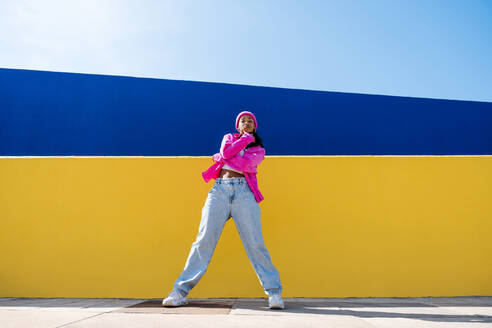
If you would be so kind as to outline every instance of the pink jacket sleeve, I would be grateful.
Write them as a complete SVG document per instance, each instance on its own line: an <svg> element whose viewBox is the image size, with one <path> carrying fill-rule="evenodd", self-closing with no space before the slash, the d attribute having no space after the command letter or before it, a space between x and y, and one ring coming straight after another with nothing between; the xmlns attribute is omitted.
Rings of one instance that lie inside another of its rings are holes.
<svg viewBox="0 0 492 328"><path fill-rule="evenodd" d="M261 147L250 148L245 150L243 156L238 155L234 157L231 161L238 167L240 167L242 171L247 172L252 172L256 173L256 169L259 164L264 160L265 156L265 150Z"/></svg>
<svg viewBox="0 0 492 328"><path fill-rule="evenodd" d="M231 134L225 135L223 139L221 144L220 153L224 159L229 159L233 157L248 145L249 143L254 142L255 139L253 135L245 133L238 140L234 141L235 137Z"/></svg>
<svg viewBox="0 0 492 328"><path fill-rule="evenodd" d="M256 169L259 164L264 160L265 156L265 152L264 148L258 146L246 149L243 155L237 154L229 159L224 159L222 154L218 153L213 156L214 161L219 162L224 162L236 169L243 171L243 172L256 173Z"/></svg>

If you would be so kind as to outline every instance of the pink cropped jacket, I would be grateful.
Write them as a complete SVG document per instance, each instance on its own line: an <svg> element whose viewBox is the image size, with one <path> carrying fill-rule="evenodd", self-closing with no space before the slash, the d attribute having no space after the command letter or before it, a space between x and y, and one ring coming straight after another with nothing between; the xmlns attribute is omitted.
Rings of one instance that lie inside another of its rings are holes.
<svg viewBox="0 0 492 328"><path fill-rule="evenodd" d="M257 166L264 160L265 154L265 150L263 147L259 146L252 147L245 149L247 145L255 140L254 136L245 132L240 138L240 134L229 134L225 135L221 143L220 152L213 155L214 164L201 174L206 183L212 179L215 179L219 177L222 167L226 164L235 170L242 171L245 177L245 179L257 202L261 202L264 198L259 190L256 176L257 172ZM244 155L242 157L239 152L244 149Z"/></svg>

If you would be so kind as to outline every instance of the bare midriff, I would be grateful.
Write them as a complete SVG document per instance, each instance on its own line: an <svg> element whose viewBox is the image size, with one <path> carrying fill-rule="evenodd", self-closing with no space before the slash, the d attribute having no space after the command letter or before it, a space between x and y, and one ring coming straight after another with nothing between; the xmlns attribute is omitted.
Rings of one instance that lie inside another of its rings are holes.
<svg viewBox="0 0 492 328"><path fill-rule="evenodd" d="M240 173L226 169L222 169L219 176L221 178L231 178L240 177L244 177L244 175Z"/></svg>

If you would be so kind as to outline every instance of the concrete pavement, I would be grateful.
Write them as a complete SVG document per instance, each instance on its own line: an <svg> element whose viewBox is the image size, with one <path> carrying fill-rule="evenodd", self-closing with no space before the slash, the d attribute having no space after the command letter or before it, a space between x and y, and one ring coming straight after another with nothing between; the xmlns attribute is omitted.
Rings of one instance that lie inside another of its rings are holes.
<svg viewBox="0 0 492 328"><path fill-rule="evenodd" d="M250 327L324 327L387 328L410 327L414 328L427 327L472 327L476 328L485 327L492 328L492 297L463 297L443 298L430 297L426 298L293 298L285 299L286 310L269 310L265 299L191 299L188 306L177 308L164 308L160 306L161 299L78 299L56 298L47 299L33 298L0 298L0 328L52 328L65 327L69 328L122 327Z"/></svg>

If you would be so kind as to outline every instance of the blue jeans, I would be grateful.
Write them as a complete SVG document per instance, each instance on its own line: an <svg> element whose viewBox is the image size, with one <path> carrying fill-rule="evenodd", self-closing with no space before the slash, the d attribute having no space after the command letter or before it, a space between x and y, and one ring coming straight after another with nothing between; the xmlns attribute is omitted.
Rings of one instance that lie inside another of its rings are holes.
<svg viewBox="0 0 492 328"><path fill-rule="evenodd" d="M185 297L196 284L197 284L207 269L218 241L226 222L232 216L249 259L267 295L280 294L282 289L278 271L273 265L268 251L265 246L261 230L260 209L258 204L245 179L246 178L217 178L214 185L209 192L202 210L202 216L196 241L193 243L183 271L174 284L174 289Z"/></svg>

